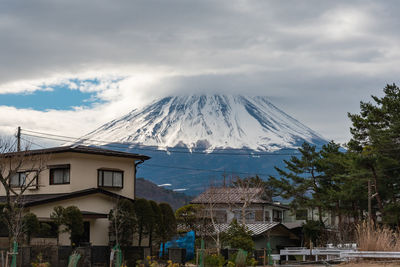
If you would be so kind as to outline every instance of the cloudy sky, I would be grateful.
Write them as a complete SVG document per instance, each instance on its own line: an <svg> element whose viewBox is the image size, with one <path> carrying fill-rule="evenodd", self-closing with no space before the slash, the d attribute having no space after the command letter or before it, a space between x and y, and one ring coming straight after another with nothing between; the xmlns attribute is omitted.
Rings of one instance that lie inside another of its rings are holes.
<svg viewBox="0 0 400 267"><path fill-rule="evenodd" d="M71 136L81 136L106 122L165 95L212 93L246 94L268 96L274 104L329 139L344 142L349 139L347 112L358 112L360 100L369 100L370 94L379 95L386 83L398 83L398 65L400 57L400 21L399 17L400 5L397 1L353 1L289 0L231 1L149 0L143 1L67 0L0 1L0 134L13 134L17 126L27 129Z"/></svg>

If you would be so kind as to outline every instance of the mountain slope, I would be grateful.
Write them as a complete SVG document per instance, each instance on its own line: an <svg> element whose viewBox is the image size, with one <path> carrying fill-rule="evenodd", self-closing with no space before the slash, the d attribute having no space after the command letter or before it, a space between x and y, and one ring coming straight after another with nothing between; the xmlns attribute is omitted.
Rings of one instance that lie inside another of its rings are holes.
<svg viewBox="0 0 400 267"><path fill-rule="evenodd" d="M264 97L252 97L225 95L194 95L190 96L167 97L153 103L139 110L134 110L121 118L111 121L85 136L84 138L114 142L126 142L157 147L161 149L165 147L185 147L191 149L203 149L209 151L228 148L239 149L245 148L260 151L274 151L284 148L295 148L305 141L312 143L325 143L325 140L312 130L273 105Z"/></svg>
<svg viewBox="0 0 400 267"><path fill-rule="evenodd" d="M172 184L171 189L179 190L191 195L198 194L212 184L222 183L224 176L247 176L258 175L262 178L267 179L269 175L276 175L274 166L284 167L282 161L297 153L297 149L304 141L319 146L327 142L315 132L273 105L264 97L255 97L220 95L206 95L198 96L193 96L168 97L154 102L141 109L135 110L120 118L112 121L100 127L82 138L82 143L99 145L98 141L94 143L90 140L101 140L100 144L110 149L115 149L148 155L151 159L138 167L138 175L157 184Z"/></svg>
<svg viewBox="0 0 400 267"><path fill-rule="evenodd" d="M182 193L172 191L172 190L157 186L157 185L149 181L142 178L136 178L136 191L137 197L142 198L149 200L153 200L159 203L164 202L168 203L175 210L182 206L189 204L189 203L192 198Z"/></svg>

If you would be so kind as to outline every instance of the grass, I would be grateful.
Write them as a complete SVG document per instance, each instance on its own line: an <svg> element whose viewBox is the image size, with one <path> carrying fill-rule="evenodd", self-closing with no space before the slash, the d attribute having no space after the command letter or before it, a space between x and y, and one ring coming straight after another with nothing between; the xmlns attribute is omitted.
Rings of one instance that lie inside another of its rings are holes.
<svg viewBox="0 0 400 267"><path fill-rule="evenodd" d="M374 222L369 223L365 221L356 226L356 233L358 248L361 251L400 251L400 235L399 231L395 231L387 226L376 225Z"/></svg>

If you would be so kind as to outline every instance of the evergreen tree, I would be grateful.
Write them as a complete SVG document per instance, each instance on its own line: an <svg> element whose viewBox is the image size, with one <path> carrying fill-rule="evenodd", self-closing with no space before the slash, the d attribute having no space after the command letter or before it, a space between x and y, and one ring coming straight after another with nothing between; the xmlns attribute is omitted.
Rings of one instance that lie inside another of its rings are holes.
<svg viewBox="0 0 400 267"><path fill-rule="evenodd" d="M132 201L124 199L119 199L115 208L111 210L109 214L110 228L110 237L111 245L114 245L114 242L124 247L132 245L133 238L133 234L136 223L135 218L134 207Z"/></svg>
<svg viewBox="0 0 400 267"><path fill-rule="evenodd" d="M57 247L59 244L59 240L60 228L63 223L63 219L64 209L62 206L57 206L53 208L53 212L50 215L51 220L53 221L56 226L57 242Z"/></svg>
<svg viewBox="0 0 400 267"><path fill-rule="evenodd" d="M294 210L300 207L303 208L318 208L319 218L320 222L322 222L322 211L323 205L322 198L323 194L320 181L321 179L321 173L319 173L317 169L321 155L316 151L316 147L305 142L299 150L302 156L298 157L292 156L290 160L284 160L285 165L285 170L277 167L275 167L279 175L279 179L270 175L269 183L274 190L274 196L280 196L286 199L292 199L291 206Z"/></svg>
<svg viewBox="0 0 400 267"><path fill-rule="evenodd" d="M74 246L78 245L80 241L82 235L84 231L84 226L83 217L81 211L75 206L70 206L66 208L65 207L63 214L63 223L66 227L67 232L71 233L70 234L71 245Z"/></svg>
<svg viewBox="0 0 400 267"><path fill-rule="evenodd" d="M386 86L383 90L384 96L382 97L372 96L372 102L360 102L360 114L347 114L352 122L351 132L352 138L348 145L350 151L357 154L357 158L356 163L367 179L371 181L375 204L382 215L384 221L395 225L399 224L397 216L393 216L393 212L397 213L400 208L398 193L400 189L400 144L399 140L400 132L400 89L394 84Z"/></svg>
<svg viewBox="0 0 400 267"><path fill-rule="evenodd" d="M192 204L188 204L176 210L175 215L177 223L185 227L186 231L188 231L192 230L196 232L197 232L200 225L201 216L200 215L204 207L200 205Z"/></svg>
<svg viewBox="0 0 400 267"><path fill-rule="evenodd" d="M158 234L163 244L163 257L165 254L165 243L168 241L176 234L177 230L177 226L175 216L173 211L171 207L168 203L160 203L159 205L161 217L159 218L161 219L158 226Z"/></svg>
<svg viewBox="0 0 400 267"><path fill-rule="evenodd" d="M149 205L151 206L153 219L152 218L151 223L149 226L149 244L151 252L152 252L153 242L154 236L157 232L156 230L159 223L161 219L161 213L160 209L158 205L155 201L151 200L149 200Z"/></svg>
<svg viewBox="0 0 400 267"><path fill-rule="evenodd" d="M146 230L148 233L153 223L153 212L152 208L147 200L142 198L139 198L135 200L134 205L134 209L137 226L137 232L139 237L138 244L140 246L141 246L142 240L143 235Z"/></svg>
<svg viewBox="0 0 400 267"><path fill-rule="evenodd" d="M33 234L38 232L40 227L39 221L36 215L30 212L28 213L26 213L23 218L23 226L26 237L27 244L30 245L31 238Z"/></svg>
<svg viewBox="0 0 400 267"><path fill-rule="evenodd" d="M225 246L229 246L230 248L241 249L242 249L248 252L252 252L254 249L254 242L251 237L252 232L244 225L239 223L234 218L230 224L228 230L221 235L222 244Z"/></svg>

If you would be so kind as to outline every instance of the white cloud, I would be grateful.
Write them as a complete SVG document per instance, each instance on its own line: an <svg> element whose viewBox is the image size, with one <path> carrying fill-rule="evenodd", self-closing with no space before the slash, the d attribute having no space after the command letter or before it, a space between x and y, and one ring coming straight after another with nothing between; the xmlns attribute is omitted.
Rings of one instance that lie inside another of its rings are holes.
<svg viewBox="0 0 400 267"><path fill-rule="evenodd" d="M103 103L88 107L77 106L74 110L64 111L53 110L41 111L0 107L0 123L0 131L12 133L17 126L76 136L90 131L104 123L152 100L169 94L208 93L244 93L270 96L276 105L325 136L345 141L349 137L346 111L357 112L359 100L379 93L386 83L398 82L399 73L397 67L400 58L399 39L400 23L397 17L400 7L396 1L344 1L322 1L318 0L296 1L201 1L110 1L99 0L79 1L75 0L61 1L42 0L37 2L27 1L4 1L0 3L0 59L0 95L10 93L32 93L38 90L49 90L58 84L66 84L70 89L91 93ZM98 79L98 83L84 82L84 80Z"/></svg>

